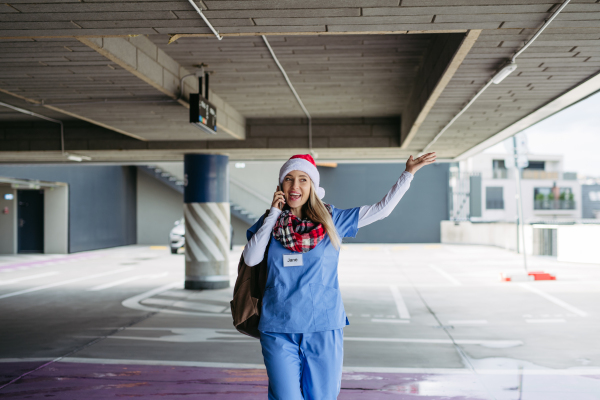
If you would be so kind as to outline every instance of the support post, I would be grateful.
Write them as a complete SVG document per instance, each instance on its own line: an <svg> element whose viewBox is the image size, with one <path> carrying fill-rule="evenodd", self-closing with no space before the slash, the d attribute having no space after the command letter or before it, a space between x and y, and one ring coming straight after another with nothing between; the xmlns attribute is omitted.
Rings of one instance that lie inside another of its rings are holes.
<svg viewBox="0 0 600 400"><path fill-rule="evenodd" d="M516 173L517 195L517 209L518 213L517 228L517 237L521 239L522 245L523 256L524 264L524 268L527 272L527 258L525 245L526 241L524 233L524 220L522 203L521 186L521 176L522 170L519 165L518 160L518 154L516 136L513 136L513 142L515 169ZM519 251L519 243L517 243L517 254ZM520 236L519 233L519 226L520 228Z"/></svg>
<svg viewBox="0 0 600 400"><path fill-rule="evenodd" d="M199 290L204 289L219 289L229 287L229 263L228 256L230 244L230 221L228 156L205 154L185 154L184 159L184 188L185 248L186 267L185 272L185 289Z"/></svg>

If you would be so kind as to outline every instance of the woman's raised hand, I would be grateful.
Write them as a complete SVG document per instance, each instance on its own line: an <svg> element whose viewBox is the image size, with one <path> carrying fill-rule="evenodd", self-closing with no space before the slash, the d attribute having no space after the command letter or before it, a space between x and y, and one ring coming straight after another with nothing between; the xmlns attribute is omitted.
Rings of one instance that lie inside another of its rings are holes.
<svg viewBox="0 0 600 400"><path fill-rule="evenodd" d="M272 207L275 207L281 210L282 210L285 203L285 199L283 191L280 191L280 187L278 185L273 197Z"/></svg>
<svg viewBox="0 0 600 400"><path fill-rule="evenodd" d="M414 175L419 169L426 165L433 164L436 160L436 152L432 152L423 155L415 159L414 160L412 154L409 158L406 163L406 171Z"/></svg>

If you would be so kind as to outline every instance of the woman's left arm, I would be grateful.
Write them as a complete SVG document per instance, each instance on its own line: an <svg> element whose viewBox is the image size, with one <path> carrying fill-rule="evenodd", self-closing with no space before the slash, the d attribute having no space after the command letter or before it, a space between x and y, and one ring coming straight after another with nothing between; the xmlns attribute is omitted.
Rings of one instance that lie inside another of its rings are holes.
<svg viewBox="0 0 600 400"><path fill-rule="evenodd" d="M410 156L406 164L406 169L402 174L398 180L380 202L370 206L361 206L359 212L358 229L388 216L396 206L408 189L415 173L424 166L434 163L436 158L435 153L428 153L416 159Z"/></svg>

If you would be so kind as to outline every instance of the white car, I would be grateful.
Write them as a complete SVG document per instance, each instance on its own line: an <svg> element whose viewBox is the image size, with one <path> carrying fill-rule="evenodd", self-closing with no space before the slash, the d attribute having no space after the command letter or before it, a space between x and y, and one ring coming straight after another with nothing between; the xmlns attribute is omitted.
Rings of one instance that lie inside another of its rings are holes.
<svg viewBox="0 0 600 400"><path fill-rule="evenodd" d="M169 235L170 248L172 254L177 254L179 250L185 246L185 224L183 218L175 222L175 226L172 229Z"/></svg>
<svg viewBox="0 0 600 400"><path fill-rule="evenodd" d="M169 235L170 247L172 254L177 254L179 251L179 249L183 249L185 245L185 222L184 217L173 224L175 225L172 229ZM233 228L230 224L230 241L230 249L232 249L233 243Z"/></svg>

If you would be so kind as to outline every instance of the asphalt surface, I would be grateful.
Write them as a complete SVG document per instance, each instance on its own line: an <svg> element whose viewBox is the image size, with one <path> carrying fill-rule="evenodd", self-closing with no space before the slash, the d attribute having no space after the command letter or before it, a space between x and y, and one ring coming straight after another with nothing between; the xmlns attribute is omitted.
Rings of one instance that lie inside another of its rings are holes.
<svg viewBox="0 0 600 400"><path fill-rule="evenodd" d="M500 282L498 274L522 270L522 256L486 246L419 245L352 245L343 245L339 268L340 286L351 325L345 328L345 370L340 399L369 398L393 398L468 399L600 399L600 346L598 341L600 305L600 265L559 263L551 257L530 257L530 270L544 270L558 276L556 281ZM163 247L132 246L70 255L34 255L0 256L0 398L57 398L62 399L134 397L155 398L266 399L266 381L259 341L240 335L233 328L229 310L232 288L214 291L183 291L184 255L172 255ZM231 276L235 277L241 246L231 252Z"/></svg>

